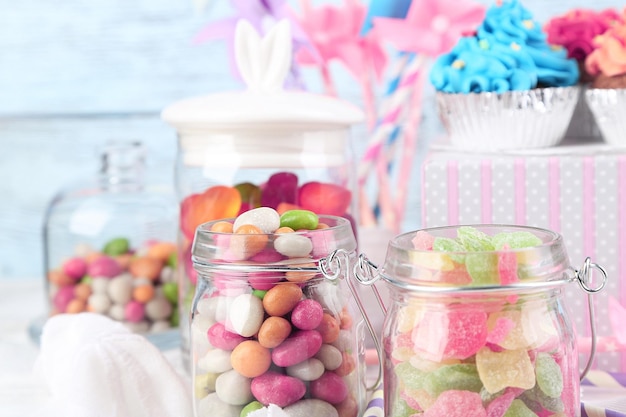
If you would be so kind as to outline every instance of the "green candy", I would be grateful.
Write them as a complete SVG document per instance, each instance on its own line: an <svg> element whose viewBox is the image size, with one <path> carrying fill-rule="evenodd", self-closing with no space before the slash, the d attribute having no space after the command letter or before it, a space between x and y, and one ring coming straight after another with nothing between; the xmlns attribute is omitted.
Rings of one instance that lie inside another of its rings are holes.
<svg viewBox="0 0 626 417"><path fill-rule="evenodd" d="M170 323L171 327L178 327L180 322L179 309L177 308L173 308L171 317L170 318Z"/></svg>
<svg viewBox="0 0 626 417"><path fill-rule="evenodd" d="M238 190L240 194L242 203L248 204L250 208L257 208L261 206L261 189L257 186L251 183L248 182L235 185L234 188Z"/></svg>
<svg viewBox="0 0 626 417"><path fill-rule="evenodd" d="M451 365L443 366L425 375L423 385L424 389L433 397L437 397L443 392L447 390L457 390L470 391L479 393L483 385L479 377L476 364L457 364Z"/></svg>
<svg viewBox="0 0 626 417"><path fill-rule="evenodd" d="M427 373L421 371L414 367L408 362L402 362L395 367L395 373L404 384L407 387L411 389L423 389L424 379Z"/></svg>
<svg viewBox="0 0 626 417"><path fill-rule="evenodd" d="M492 240L495 250L501 250L506 244L511 249L518 249L537 246L541 245L543 243L541 239L529 232L525 231L519 231L515 232L502 232L497 234L492 237Z"/></svg>
<svg viewBox="0 0 626 417"><path fill-rule="evenodd" d="M251 293L255 296L262 300L263 300L267 292L266 290L255 290Z"/></svg>
<svg viewBox="0 0 626 417"><path fill-rule="evenodd" d="M533 389L525 391L519 398L533 411L537 413L545 409L556 413L563 412L565 408L562 399L549 397L544 393L541 390L536 384Z"/></svg>
<svg viewBox="0 0 626 417"><path fill-rule="evenodd" d="M121 255L128 252L130 245L128 239L124 238L114 238L105 244L103 249L103 253L109 256L116 256Z"/></svg>
<svg viewBox="0 0 626 417"><path fill-rule="evenodd" d="M480 285L499 284L498 257L496 253L472 253L465 256L465 265L467 270L473 281L473 285Z"/></svg>
<svg viewBox="0 0 626 417"><path fill-rule="evenodd" d="M409 417L415 415L419 413L419 411L414 409L407 404L405 400L401 399L397 399L394 403L394 406L392 415L395 417Z"/></svg>
<svg viewBox="0 0 626 417"><path fill-rule="evenodd" d="M165 297L171 304L176 305L178 301L178 285L174 282L168 282L164 284L163 283L162 288L163 294Z"/></svg>
<svg viewBox="0 0 626 417"><path fill-rule="evenodd" d="M563 390L563 377L559 366L549 354L545 353L539 353L536 359L535 368L536 378L537 384L541 391L549 397L554 398L560 397Z"/></svg>
<svg viewBox="0 0 626 417"><path fill-rule="evenodd" d="M314 212L307 210L290 210L283 213L280 217L280 227L289 227L294 230L315 230L319 223L319 218Z"/></svg>
<svg viewBox="0 0 626 417"><path fill-rule="evenodd" d="M240 414L240 417L245 417L249 415L247 414L252 413L252 412L263 408L263 404L257 401L253 401L245 406L242 410Z"/></svg>
<svg viewBox="0 0 626 417"><path fill-rule="evenodd" d="M523 401L518 399L514 399L511 405L506 412L503 417L538 417L536 413L535 413L526 406Z"/></svg>
<svg viewBox="0 0 626 417"><path fill-rule="evenodd" d="M491 251L495 250L492 242L492 238L488 235L472 227L466 226L458 227L457 234L457 238L461 243L465 250L472 252Z"/></svg>
<svg viewBox="0 0 626 417"><path fill-rule="evenodd" d="M178 262L177 261L177 256L176 252L172 252L174 253L171 253L167 260L166 265L176 270Z"/></svg>
<svg viewBox="0 0 626 417"><path fill-rule="evenodd" d="M80 283L89 285L93 282L93 278L91 276L87 275L85 275L80 281Z"/></svg>
<svg viewBox="0 0 626 417"><path fill-rule="evenodd" d="M465 256L459 253L465 252L465 248L457 241L453 239L442 237L436 237L433 243L433 251L444 252L453 252L456 254L451 254L450 257L454 262L459 263L464 263L465 259Z"/></svg>

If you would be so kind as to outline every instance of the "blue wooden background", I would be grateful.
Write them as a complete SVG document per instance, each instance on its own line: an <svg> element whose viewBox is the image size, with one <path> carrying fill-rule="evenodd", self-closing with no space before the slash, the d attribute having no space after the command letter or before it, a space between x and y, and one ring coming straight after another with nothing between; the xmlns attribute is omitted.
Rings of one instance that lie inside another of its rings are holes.
<svg viewBox="0 0 626 417"><path fill-rule="evenodd" d="M97 168L97 149L108 139L135 139L143 141L149 150L149 165L152 172L164 181L170 181L176 149L175 132L158 118L161 109L175 100L214 91L239 88L239 84L230 76L224 46L220 43L192 44L192 37L209 21L229 14L228 0L211 0L208 8L200 12L194 8L192 0L0 0L0 180L0 278L39 277L43 272L41 231L46 205L61 186L94 173ZM412 179L413 189L403 230L419 227L420 204L419 167L428 143L440 133L440 127L433 112L426 112L420 133L420 146ZM585 6L597 9L621 4L610 0L526 0L525 4L540 21L575 7ZM339 95L360 104L357 86L338 68L334 68L339 84ZM355 145L357 155L363 150L365 129L361 126L356 130ZM315 72L306 72L305 77L312 91L319 87L319 81ZM431 92L424 99L431 100Z"/></svg>

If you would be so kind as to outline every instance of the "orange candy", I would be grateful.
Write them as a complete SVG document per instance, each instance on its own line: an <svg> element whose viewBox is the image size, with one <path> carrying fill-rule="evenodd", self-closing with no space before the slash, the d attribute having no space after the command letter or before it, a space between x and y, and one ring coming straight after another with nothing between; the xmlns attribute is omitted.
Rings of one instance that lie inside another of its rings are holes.
<svg viewBox="0 0 626 417"><path fill-rule="evenodd" d="M333 343L338 339L340 330L340 326L337 320L331 315L324 312L321 323L316 330L322 335L323 343Z"/></svg>
<svg viewBox="0 0 626 417"><path fill-rule="evenodd" d="M274 348L281 344L289 335L292 329L291 325L288 320L281 317L271 316L264 321L259 330L257 338L259 342L263 347L270 348Z"/></svg>
<svg viewBox="0 0 626 417"><path fill-rule="evenodd" d="M279 228L273 233L277 234L292 233L295 231L291 228L286 226L284 226Z"/></svg>
<svg viewBox="0 0 626 417"><path fill-rule="evenodd" d="M69 277L63 272L60 270L50 270L48 273L48 279L51 283L56 285L60 287L70 285L74 283L74 280Z"/></svg>
<svg viewBox="0 0 626 417"><path fill-rule="evenodd" d="M201 224L209 221L224 218L236 217L241 207L241 196L238 190L234 187L220 186L214 186L207 189L203 194L193 194L184 199L181 205L181 228L183 232L188 239L192 240L194 236L196 228Z"/></svg>
<svg viewBox="0 0 626 417"><path fill-rule="evenodd" d="M256 226L249 224L244 224L236 230L230 241L230 249L234 256L241 260L247 259L262 251L265 247L269 239L267 234L265 234Z"/></svg>
<svg viewBox="0 0 626 417"><path fill-rule="evenodd" d="M218 221L212 225L210 230L213 232L220 233L233 233L233 223L226 221Z"/></svg>
<svg viewBox="0 0 626 417"><path fill-rule="evenodd" d="M241 343L235 347L231 354L231 364L236 371L247 378L253 378L264 374L271 367L271 357L270 350L262 346L259 342L252 340L248 340Z"/></svg>
<svg viewBox="0 0 626 417"><path fill-rule="evenodd" d="M275 210L281 215L287 211L302 209L298 205L284 202L280 202Z"/></svg>
<svg viewBox="0 0 626 417"><path fill-rule="evenodd" d="M76 314L85 311L86 305L85 301L84 300L76 299L72 299L68 304L66 308L66 313L71 314Z"/></svg>
<svg viewBox="0 0 626 417"><path fill-rule="evenodd" d="M133 299L139 302L144 304L151 300L154 296L155 291L153 285L141 285L134 288L132 295Z"/></svg>
<svg viewBox="0 0 626 417"><path fill-rule="evenodd" d="M268 290L263 299L263 305L266 312L272 316L282 316L292 311L295 306L300 300L303 294L302 290L298 285L289 283L281 283Z"/></svg>
<svg viewBox="0 0 626 417"><path fill-rule="evenodd" d="M348 352L343 352L342 355L343 359L341 365L333 371L337 374L342 377L349 375L356 367L356 362L354 358Z"/></svg>
<svg viewBox="0 0 626 417"><path fill-rule="evenodd" d="M74 288L74 295L77 299L86 301L92 293L92 290L90 285L85 283L78 283Z"/></svg>
<svg viewBox="0 0 626 417"><path fill-rule="evenodd" d="M300 283L305 282L315 277L316 272L297 271L286 271L285 276L286 280L291 282ZM314 268L317 266L313 263L306 263L304 264L299 264L298 267L309 267Z"/></svg>
<svg viewBox="0 0 626 417"><path fill-rule="evenodd" d="M135 277L147 278L154 281L159 277L163 264L163 262L159 260L147 257L139 257L132 260L129 269L130 273Z"/></svg>
<svg viewBox="0 0 626 417"><path fill-rule="evenodd" d="M133 255L129 253L126 253L121 255L115 256L115 258L116 262L124 269L128 269L129 266L132 261L133 257Z"/></svg>
<svg viewBox="0 0 626 417"><path fill-rule="evenodd" d="M159 242L149 246L146 256L150 258L156 259L162 261L163 263L167 262L172 253L175 253L177 249L176 245L174 243L166 242Z"/></svg>

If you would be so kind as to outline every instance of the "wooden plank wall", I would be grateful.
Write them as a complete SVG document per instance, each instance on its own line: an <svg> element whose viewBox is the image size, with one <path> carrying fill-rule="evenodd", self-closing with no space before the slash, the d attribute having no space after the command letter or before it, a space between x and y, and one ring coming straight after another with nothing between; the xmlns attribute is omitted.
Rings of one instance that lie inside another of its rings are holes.
<svg viewBox="0 0 626 417"><path fill-rule="evenodd" d="M61 186L92 174L97 168L96 150L108 139L140 139L148 146L151 169L167 178L172 169L176 150L174 132L160 121L158 114L163 107L178 99L219 90L238 88L239 84L229 75L225 47L219 43L195 45L190 40L209 20L229 15L228 0L212 0L210 8L200 13L194 10L192 0L18 0L0 0L0 163L0 273L0 278L35 277L42 273L42 253L41 230L45 208L52 197ZM526 0L526 4L540 20L577 6L601 8L620 3L608 0ZM403 227L408 230L419 226L419 164L415 164L415 193L411 196L409 216ZM422 139L418 159L423 157L427 143L441 131L433 112L427 112L421 133ZM340 92L342 97L359 102L357 87L341 75ZM313 90L320 84L315 73L307 75ZM361 138L356 144L357 154L362 150L365 139ZM362 128L356 136L364 136Z"/></svg>

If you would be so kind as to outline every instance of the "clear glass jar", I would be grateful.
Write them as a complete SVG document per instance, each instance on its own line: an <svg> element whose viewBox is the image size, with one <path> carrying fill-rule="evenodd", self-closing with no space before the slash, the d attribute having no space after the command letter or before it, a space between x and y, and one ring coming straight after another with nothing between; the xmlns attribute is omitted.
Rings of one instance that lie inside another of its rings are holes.
<svg viewBox="0 0 626 417"><path fill-rule="evenodd" d="M110 142L102 149L99 174L95 179L64 190L54 197L47 210L43 232L47 296L49 301L49 314L91 312L102 314L123 322L134 331L160 333L178 324L177 287L175 274L176 258L177 203L172 188L145 180L145 149L139 142Z"/></svg>
<svg viewBox="0 0 626 417"><path fill-rule="evenodd" d="M356 417L363 410L365 399L365 373L363 339L363 319L353 315L353 299L345 277L355 259L356 242L349 222L343 218L320 215L320 219L328 228L281 234L233 234L214 231L215 221L198 227L193 247L193 262L198 274L198 281L191 309L191 353L195 416L239 417L243 409L250 410L273 404L300 415L339 415L343 417ZM284 255L285 247L298 240L310 241L310 255L291 258ZM329 274L321 265L335 249L344 254L345 266Z"/></svg>
<svg viewBox="0 0 626 417"><path fill-rule="evenodd" d="M571 417L580 416L578 351L571 321L563 303L564 285L578 280L585 289L584 280L590 272L589 266L580 274L571 267L562 239L558 234L542 229L517 226L482 225L433 228L401 235L390 241L384 265L368 278L381 277L388 285L391 303L385 319L383 336L385 416L403 417L424 412L448 416L525 415L561 415ZM360 280L367 280L368 274L356 273Z"/></svg>

